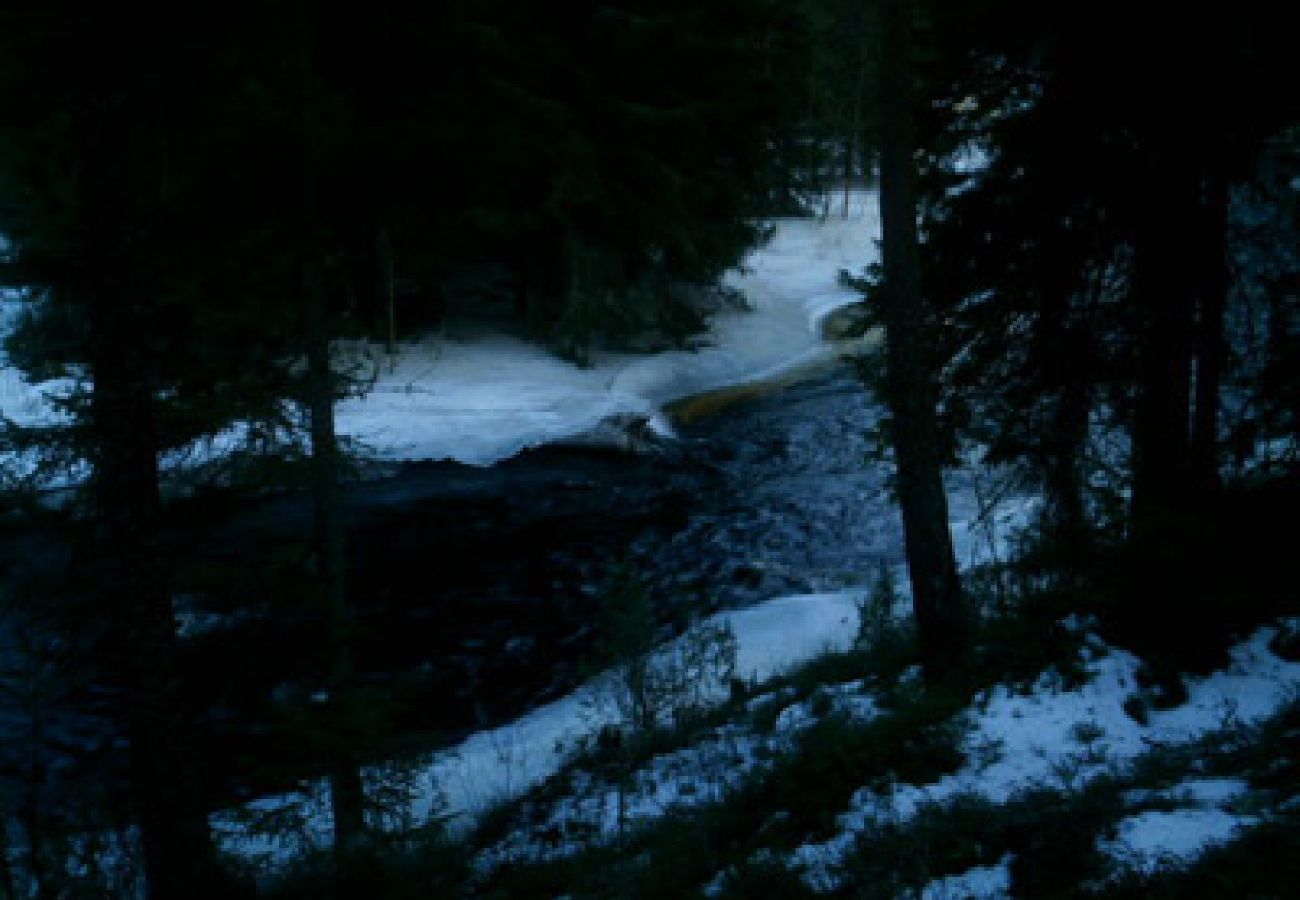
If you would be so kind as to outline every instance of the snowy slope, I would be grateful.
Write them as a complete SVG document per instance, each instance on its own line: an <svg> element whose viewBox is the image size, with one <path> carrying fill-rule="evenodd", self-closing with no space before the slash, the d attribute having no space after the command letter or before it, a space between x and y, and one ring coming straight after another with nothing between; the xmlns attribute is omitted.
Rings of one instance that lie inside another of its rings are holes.
<svg viewBox="0 0 1300 900"><path fill-rule="evenodd" d="M457 746L434 755L409 781L409 816L418 824L437 816L447 816L453 824L465 825L498 803L518 797L560 770L581 746L604 727L621 721L618 705L611 700L612 678L607 674L595 678L566 697L532 711L504 726L474 734ZM758 684L822 653L847 649L857 632L859 593L844 592L779 598L753 608L720 613L700 626L724 625L736 640L735 676ZM332 821L325 784L312 782L294 794L260 799L240 809L213 815L212 824L223 848L252 862L274 866L309 849L329 846ZM289 815L301 819L298 834L287 834L277 826L273 835L250 835L248 825L260 817ZM716 684L711 691L714 702L726 699L726 685ZM386 776L381 770L367 772L368 783L377 784ZM674 653L672 642L660 654Z"/></svg>
<svg viewBox="0 0 1300 900"><path fill-rule="evenodd" d="M1300 693L1300 663L1280 659L1269 646L1278 628L1270 625L1236 646L1227 669L1187 680L1188 700L1177 708L1151 712L1148 722L1137 722L1124 710L1137 685L1138 659L1091 637L1085 651L1086 682L1069 688L1047 674L1029 691L999 686L983 693L963 715L965 765L932 783L863 787L839 817L840 832L825 842L803 845L785 860L815 888L829 890L839 885L839 867L861 833L883 823L908 823L925 805L978 796L999 805L1036 786L1075 790L1098 776L1121 774L1153 747L1184 747L1228 725L1252 725L1273 715ZM821 688L832 702L819 712L816 702L770 691L751 702L777 704L774 730L763 734L740 722L725 722L686 747L654 758L617 787L578 772L570 775L571 793L549 800L549 812L483 852L475 863L482 868L567 854L614 838L624 819L641 824L701 803L714 802L792 746L789 739L828 713L866 721L880 713L872 688L859 681ZM440 815L464 826L499 802L523 796L564 767L603 727L620 722L608 674L506 726L472 735L458 746L436 754L414 773L408 820L418 823ZM1236 808L1247 786L1233 778L1192 778L1158 793L1167 809L1138 811L1121 820L1101 849L1113 859L1117 870L1152 871L1158 865L1191 860L1207 848L1230 840L1260 819ZM757 685L825 652L847 650L857 635L859 593L837 593L778 598L748 609L720 614L707 624L726 624L737 641L737 676ZM212 818L224 848L253 863L276 866L306 850L330 845L330 813L325 786L315 783L296 795L268 798ZM1005 897L1009 857L1000 864L937 880L924 891L925 897ZM299 836L256 837L245 828L251 815L283 812L293 806L304 822ZM371 771L370 781L378 782L385 773ZM1152 798L1133 796L1135 806ZM719 684L715 699L726 697Z"/></svg>

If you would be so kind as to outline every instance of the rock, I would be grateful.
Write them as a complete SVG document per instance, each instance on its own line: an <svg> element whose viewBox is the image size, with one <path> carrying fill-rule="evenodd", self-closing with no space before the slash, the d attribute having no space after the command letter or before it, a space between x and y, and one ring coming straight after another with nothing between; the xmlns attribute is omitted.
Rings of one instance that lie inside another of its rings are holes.
<svg viewBox="0 0 1300 900"><path fill-rule="evenodd" d="M865 335L870 323L870 310L865 302L857 302L834 310L821 320L821 333L828 340L845 340Z"/></svg>
<svg viewBox="0 0 1300 900"><path fill-rule="evenodd" d="M606 417L589 431L570 439L567 443L578 446L611 447L631 453L644 454L667 455L676 453L676 438L671 426L664 417L658 414L622 413Z"/></svg>

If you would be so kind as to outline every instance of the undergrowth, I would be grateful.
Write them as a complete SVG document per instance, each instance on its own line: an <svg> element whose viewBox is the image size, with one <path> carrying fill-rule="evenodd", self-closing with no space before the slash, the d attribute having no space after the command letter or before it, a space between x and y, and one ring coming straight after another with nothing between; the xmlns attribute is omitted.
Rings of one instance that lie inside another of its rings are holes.
<svg viewBox="0 0 1300 900"><path fill-rule="evenodd" d="M442 881L438 895L501 898L559 897L661 900L698 896L706 884L727 899L813 897L813 889L788 862L791 851L835 836L856 792L935 782L964 764L962 712L978 692L998 683L1029 687L1048 669L1067 687L1084 680L1081 646L1089 619L1113 623L1114 598L1100 578L1041 580L1024 570L975 573L967 585L972 604L981 611L971 662L958 679L940 688L917 677L915 636L908 625L877 614L890 597L863 609L864 633L854 650L820 657L761 686L734 683L731 697L722 706L627 733L614 744L596 739L542 788L488 816L458 859L460 875ZM1291 897L1300 853L1295 797L1300 786L1300 706L1297 702L1262 726L1226 728L1192 745L1156 748L1128 768L1082 783L1069 779L1028 790L1001 804L968 794L923 807L905 821L882 821L863 831L843 862L832 896L860 898L916 897L932 879L1009 860L1012 896L1036 898L1107 897ZM613 840L594 840L565 854L538 852L537 858L465 875L472 848L492 846L519 828L526 808L544 808L573 792L577 774L611 780L651 764L656 757L692 746L723 725L736 723L758 735L780 731L782 712L798 705L809 713L809 724L784 732L789 744L716 801L667 810L657 819L637 822ZM1251 801L1270 811L1289 800L1293 811L1269 815L1239 841L1207 853L1191 866L1144 875L1120 874L1102 847L1123 817L1171 803L1157 792L1190 777L1237 776L1249 782ZM835 702L839 687L875 702L875 716L846 716ZM387 879L371 897L413 896ZM1283 651L1294 651L1295 635L1284 631L1274 643ZM413 879L428 887L431 877L411 871ZM1135 787L1152 795L1135 801ZM308 896L288 890L276 896Z"/></svg>

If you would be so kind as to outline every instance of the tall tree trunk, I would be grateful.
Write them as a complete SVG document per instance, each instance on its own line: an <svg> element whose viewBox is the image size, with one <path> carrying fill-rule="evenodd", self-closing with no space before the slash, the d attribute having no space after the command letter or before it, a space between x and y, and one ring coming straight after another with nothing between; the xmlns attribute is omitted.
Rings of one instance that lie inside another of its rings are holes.
<svg viewBox="0 0 1300 900"><path fill-rule="evenodd" d="M898 493L904 521L906 546L923 667L928 678L941 680L959 665L967 652L967 624L949 529L933 389L927 360L917 241L912 85L910 4L905 0L884 0L881 55L882 117L881 200L884 264L883 306L887 349L887 398L893 414L893 440L897 466Z"/></svg>
<svg viewBox="0 0 1300 900"><path fill-rule="evenodd" d="M304 262L303 284L307 345L307 402L310 418L316 573L328 631L329 674L330 780L336 858L341 883L348 876L348 857L356 850L364 835L365 800L355 743L356 731L351 644L351 618L346 596L344 535L339 482L339 464L334 415L334 377L331 363L327 311L320 258L311 252Z"/></svg>
<svg viewBox="0 0 1300 900"><path fill-rule="evenodd" d="M334 414L335 382L330 350L329 307L325 279L326 243L323 177L312 136L319 133L320 91L315 55L316 21L311 3L301 0L294 9L297 27L295 52L299 148L298 211L301 240L300 287L307 365L305 395L311 440L311 480L314 526L314 555L318 595L327 628L328 655L327 748L333 827L336 895L346 897L354 895L352 859L365 838L365 794L360 772L358 707L355 701L351 639L352 623L346 593L345 542L340 491L340 466Z"/></svg>
<svg viewBox="0 0 1300 900"><path fill-rule="evenodd" d="M1060 390L1055 411L1049 424L1051 432L1045 464L1045 489L1050 537L1066 549L1080 549L1088 540L1088 526L1084 502L1083 454L1087 445L1090 407L1087 387L1080 381L1069 381Z"/></svg>
<svg viewBox="0 0 1300 900"><path fill-rule="evenodd" d="M858 70L855 86L848 134L846 140L846 155L844 171L843 210L843 217L847 219L850 213L850 199L852 185L859 171L858 159L866 156L863 130L863 98L869 54L869 40L867 35L863 35L858 54Z"/></svg>
<svg viewBox="0 0 1300 900"><path fill-rule="evenodd" d="M90 324L93 361L93 424L95 443L95 484L99 530L98 569L105 610L114 619L113 637L126 685L126 713L131 745L130 782L139 817L149 898L165 900L214 895L216 864L208 826L198 752L177 676L176 630L160 537L160 504L153 399L141 360L147 352L137 345L147 334L136 297L99 295L91 304Z"/></svg>
<svg viewBox="0 0 1300 900"><path fill-rule="evenodd" d="M125 204L150 202L146 186L133 178L124 159L135 151L130 129L138 126L113 98L102 97L88 103L79 124L83 130L81 189L84 212L82 291L86 297L92 390L90 422L96 535L95 564L113 671L123 678L126 723L130 740L129 784L141 836L147 895L152 900L178 900L222 895L221 880L208 825L202 758L178 674L176 628L162 539L157 433L150 359L156 326L150 314L149 286L128 242L120 237Z"/></svg>
<svg viewBox="0 0 1300 900"><path fill-rule="evenodd" d="M1044 525L1048 541L1070 554L1082 548L1089 540L1084 501L1084 456L1089 435L1091 396L1088 338L1085 329L1069 321L1074 313L1067 299L1063 309L1058 298L1043 296L1038 311L1038 366L1045 381L1054 395L1054 405L1040 441L1045 503Z"/></svg>

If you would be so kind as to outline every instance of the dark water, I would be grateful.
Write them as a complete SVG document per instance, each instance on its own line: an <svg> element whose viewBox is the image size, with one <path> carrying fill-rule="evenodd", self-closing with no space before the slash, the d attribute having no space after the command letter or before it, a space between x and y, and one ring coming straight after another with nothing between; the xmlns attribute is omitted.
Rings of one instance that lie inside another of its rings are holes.
<svg viewBox="0 0 1300 900"><path fill-rule="evenodd" d="M886 499L882 467L868 460L877 412L848 370L836 368L796 385L744 401L679 429L681 441L661 454L638 455L585 448L544 448L486 469L444 463L409 465L393 476L347 488L349 598L355 610L355 655L361 689L380 711L371 751L378 756L423 749L517 714L570 688L587 672L595 636L592 621L615 569L633 573L655 599L665 634L698 614L780 595L867 583L882 561L901 556L896 515ZM327 667L325 629L303 584L311 522L307 499L294 494L256 501L198 500L177 506L171 549L188 630L183 652L187 681L211 735L218 796L247 795L311 768L313 752L302 732ZM27 535L7 543L9 554L59 555Z"/></svg>

